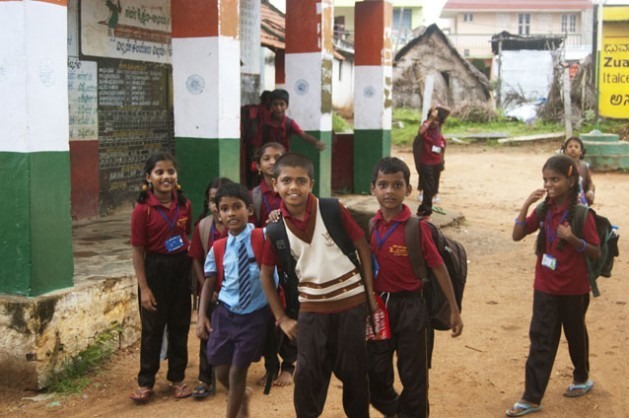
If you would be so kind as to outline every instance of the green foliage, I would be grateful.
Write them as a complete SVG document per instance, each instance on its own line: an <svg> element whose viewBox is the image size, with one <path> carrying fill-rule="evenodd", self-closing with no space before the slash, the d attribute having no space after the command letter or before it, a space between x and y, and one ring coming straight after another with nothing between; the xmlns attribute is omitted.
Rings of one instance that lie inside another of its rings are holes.
<svg viewBox="0 0 629 418"><path fill-rule="evenodd" d="M352 131L353 128L351 124L346 120L338 114L335 112L332 113L333 132L343 132Z"/></svg>
<svg viewBox="0 0 629 418"><path fill-rule="evenodd" d="M96 337L93 343L75 357L67 360L62 369L51 377L48 389L51 392L66 394L79 393L91 382L86 375L102 362L108 359L115 350L118 343L118 337L123 328L115 322L112 327Z"/></svg>

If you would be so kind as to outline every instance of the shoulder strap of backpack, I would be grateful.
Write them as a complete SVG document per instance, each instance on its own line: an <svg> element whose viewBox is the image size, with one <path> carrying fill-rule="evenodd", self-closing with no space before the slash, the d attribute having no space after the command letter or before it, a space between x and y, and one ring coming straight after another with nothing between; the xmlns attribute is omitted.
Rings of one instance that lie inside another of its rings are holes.
<svg viewBox="0 0 629 418"><path fill-rule="evenodd" d="M584 205L578 203L575 207L575 212L574 216L571 227L572 225L573 232L577 237L582 238L582 232L585 221L587 214L590 209Z"/></svg>
<svg viewBox="0 0 629 418"><path fill-rule="evenodd" d="M227 242L227 236L214 242L213 246L214 252L214 256L217 269L217 274L216 283L215 287L217 292L220 288L224 277L224 258Z"/></svg>
<svg viewBox="0 0 629 418"><path fill-rule="evenodd" d="M427 267L421 248L421 222L417 217L411 216L405 224L405 237L409 259L415 276L420 280L428 278Z"/></svg>
<svg viewBox="0 0 629 418"><path fill-rule="evenodd" d="M206 256L209 251L209 247L208 247L211 229L213 221L213 216L209 215L201 220L199 223L199 229L200 237L203 249Z"/></svg>
<svg viewBox="0 0 629 418"><path fill-rule="evenodd" d="M259 267L262 265L262 258L264 246L264 239L265 241L264 233L262 228L256 228L251 231L251 235L250 239L253 252L257 263Z"/></svg>
<svg viewBox="0 0 629 418"><path fill-rule="evenodd" d="M360 263L357 257L355 247L344 226L342 220L342 216L340 206L338 199L332 198L319 198L319 207L323 221L330 236L341 250L360 271Z"/></svg>
<svg viewBox="0 0 629 418"><path fill-rule="evenodd" d="M256 218L258 222L263 223L263 221L265 221L260 219L262 203L262 193L261 188L260 186L256 186L252 191L251 195L254 212Z"/></svg>
<svg viewBox="0 0 629 418"><path fill-rule="evenodd" d="M275 250L280 269L286 272L294 272L294 261L291 255L290 244L286 230L285 222L281 219L280 221L267 224L266 229L266 234L272 245Z"/></svg>

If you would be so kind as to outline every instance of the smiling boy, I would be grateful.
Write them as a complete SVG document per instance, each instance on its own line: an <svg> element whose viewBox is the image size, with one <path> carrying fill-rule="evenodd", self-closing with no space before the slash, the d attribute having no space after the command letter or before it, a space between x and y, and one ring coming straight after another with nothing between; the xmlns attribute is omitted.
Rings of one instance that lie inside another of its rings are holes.
<svg viewBox="0 0 629 418"><path fill-rule="evenodd" d="M208 339L207 350L208 362L216 368L216 377L229 391L226 417L249 417L248 407L250 392L246 387L246 380L248 369L251 363L259 360L262 352L269 313L266 299L259 280L259 264L255 261L261 258L263 236L262 231L247 222L253 212L248 190L240 184L231 183L221 186L217 191L215 200L221 220L229 232L228 237L216 241L208 254L204 268L206 279L201 294L197 327L197 337ZM211 320L207 316L207 308L219 280L218 306L213 310Z"/></svg>
<svg viewBox="0 0 629 418"><path fill-rule="evenodd" d="M345 414L349 417L363 418L369 416L369 395L367 373L367 357L365 339L366 311L365 303L369 301L374 306L371 288L372 277L371 256L363 231L355 222L344 207L340 206L343 226L357 250L363 268L364 280L355 266L331 238L322 218L318 200L312 193L314 173L312 162L302 155L288 153L276 161L273 185L283 200L280 208L288 237L291 253L295 260L295 272L299 281L297 285L300 305L298 321L287 317L277 294L272 274L277 261L277 254L270 239L266 239L261 271L262 285L278 325L289 338L297 340L297 368L294 378L294 404L297 417L315 417L322 414L332 371L343 383L343 405Z"/></svg>

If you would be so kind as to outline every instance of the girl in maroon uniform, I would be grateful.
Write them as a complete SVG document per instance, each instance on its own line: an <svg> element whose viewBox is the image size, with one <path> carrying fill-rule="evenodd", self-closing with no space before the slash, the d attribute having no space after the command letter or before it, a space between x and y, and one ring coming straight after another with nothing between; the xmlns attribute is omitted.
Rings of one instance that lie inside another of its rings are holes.
<svg viewBox="0 0 629 418"><path fill-rule="evenodd" d="M177 181L177 172L175 158L169 152L158 152L149 158L144 166L145 183L132 214L131 233L131 243L133 247L133 264L138 282L142 330L138 387L130 396L134 401L145 402L150 399L160 365L160 351L165 327L168 326L168 368L167 379L171 382L174 397L183 398L192 394L184 382L185 371L187 364L187 342L190 323L191 307L189 284L189 273L191 260L187 255L189 243L187 236L190 232L191 204L181 191Z"/></svg>

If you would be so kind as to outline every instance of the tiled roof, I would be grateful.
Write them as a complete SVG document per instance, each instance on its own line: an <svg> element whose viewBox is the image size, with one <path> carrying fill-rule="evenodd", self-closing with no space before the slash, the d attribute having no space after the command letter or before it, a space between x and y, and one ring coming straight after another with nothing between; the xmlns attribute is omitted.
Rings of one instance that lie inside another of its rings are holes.
<svg viewBox="0 0 629 418"><path fill-rule="evenodd" d="M452 11L456 10L467 11L485 11L492 10L496 11L525 10L529 11L542 10L552 10L563 11L592 9L593 5L591 0L503 0L499 1L493 0L484 1L478 0L448 0L444 8L445 11Z"/></svg>

